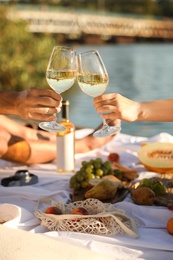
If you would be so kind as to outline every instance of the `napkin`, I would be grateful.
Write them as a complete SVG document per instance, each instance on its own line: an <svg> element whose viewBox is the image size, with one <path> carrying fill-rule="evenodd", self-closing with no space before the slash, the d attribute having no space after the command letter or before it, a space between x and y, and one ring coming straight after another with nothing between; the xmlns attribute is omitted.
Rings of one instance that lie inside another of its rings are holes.
<svg viewBox="0 0 173 260"><path fill-rule="evenodd" d="M5 203L0 205L0 223L3 223L3 227L4 226L16 229L30 230L40 223L39 222L35 217L33 217L35 216L25 209L12 204L5 204Z"/></svg>

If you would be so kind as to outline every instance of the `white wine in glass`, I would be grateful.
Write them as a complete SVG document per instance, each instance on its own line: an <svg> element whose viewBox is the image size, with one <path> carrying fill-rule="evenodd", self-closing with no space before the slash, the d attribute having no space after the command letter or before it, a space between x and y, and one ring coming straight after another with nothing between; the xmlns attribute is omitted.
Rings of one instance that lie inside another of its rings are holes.
<svg viewBox="0 0 173 260"><path fill-rule="evenodd" d="M77 59L76 52L73 48L62 46L55 46L51 54L48 64L46 72L46 79L49 85L56 93L60 94L65 91L69 89L74 83L76 78L77 68ZM39 127L45 130L52 132L60 132L65 131L66 128L55 121L50 121L52 122L40 122Z"/></svg>
<svg viewBox="0 0 173 260"><path fill-rule="evenodd" d="M81 53L77 55L78 59L78 68L77 79L79 86L83 92L92 97L96 97L104 93L108 85L109 79L108 74L105 67L100 55L99 54L97 50L90 50L92 51L87 51L83 53ZM103 128L97 131L93 134L96 137L104 137L112 135L120 131L121 130L120 126L108 126L105 119L103 119Z"/></svg>

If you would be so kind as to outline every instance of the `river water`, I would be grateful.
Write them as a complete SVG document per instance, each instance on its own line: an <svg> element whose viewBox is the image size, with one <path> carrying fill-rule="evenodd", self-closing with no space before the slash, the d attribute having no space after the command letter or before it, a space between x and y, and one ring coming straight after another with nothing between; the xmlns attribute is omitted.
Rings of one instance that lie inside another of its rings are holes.
<svg viewBox="0 0 173 260"><path fill-rule="evenodd" d="M138 101L147 101L157 99L173 98L173 43L157 43L148 44L142 43L138 44L124 44L116 45L118 44L106 45L80 45L74 46L78 52L81 52L92 49L97 49L101 55L107 69L109 76L109 85L105 93L117 92L131 99ZM101 122L100 116L96 113L92 102L92 98L83 93L77 85L74 85L71 89L62 94L63 98L70 100L70 120L76 125L80 127L96 128ZM122 133L133 135L150 137L163 132L173 134L173 123L136 122L130 123L122 122Z"/></svg>

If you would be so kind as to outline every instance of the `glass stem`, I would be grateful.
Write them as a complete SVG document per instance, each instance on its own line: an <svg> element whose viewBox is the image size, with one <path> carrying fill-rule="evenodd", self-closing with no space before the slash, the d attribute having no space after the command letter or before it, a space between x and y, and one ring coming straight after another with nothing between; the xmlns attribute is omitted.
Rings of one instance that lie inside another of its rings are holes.
<svg viewBox="0 0 173 260"><path fill-rule="evenodd" d="M53 121L57 122L57 117L57 113L52 114L56 117L56 119Z"/></svg>
<svg viewBox="0 0 173 260"><path fill-rule="evenodd" d="M106 124L106 119L105 118L101 119L103 120L103 125L104 127L108 127L107 122Z"/></svg>

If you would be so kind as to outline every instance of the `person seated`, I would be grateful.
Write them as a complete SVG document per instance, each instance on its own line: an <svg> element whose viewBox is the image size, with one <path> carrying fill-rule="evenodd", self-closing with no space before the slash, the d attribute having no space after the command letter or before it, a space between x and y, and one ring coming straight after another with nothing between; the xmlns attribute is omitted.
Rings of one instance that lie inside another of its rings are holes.
<svg viewBox="0 0 173 260"><path fill-rule="evenodd" d="M20 163L24 163L28 165L33 164L44 163L49 162L56 159L56 133L47 132L42 130L34 129L25 126L18 123L3 115L0 115L0 158L8 161ZM111 141L115 136L111 136L103 138L95 138L92 133L81 139L75 139L75 153L84 153L102 146ZM118 119L113 121L109 121L109 125L120 125L121 122Z"/></svg>

